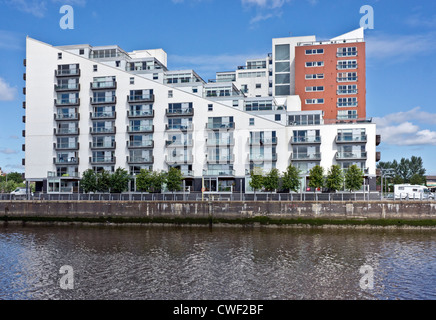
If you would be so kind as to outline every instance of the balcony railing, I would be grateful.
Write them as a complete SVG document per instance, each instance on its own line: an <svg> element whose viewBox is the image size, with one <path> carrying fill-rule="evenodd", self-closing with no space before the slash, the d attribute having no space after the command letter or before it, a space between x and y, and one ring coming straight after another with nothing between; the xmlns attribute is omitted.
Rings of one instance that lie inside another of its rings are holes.
<svg viewBox="0 0 436 320"><path fill-rule="evenodd" d="M80 133L79 128L56 128L58 129L54 129L55 136L56 135L78 135Z"/></svg>
<svg viewBox="0 0 436 320"><path fill-rule="evenodd" d="M142 141L129 141L127 142L127 146L130 148L153 148L154 146L154 141L152 140L144 140Z"/></svg>
<svg viewBox="0 0 436 320"><path fill-rule="evenodd" d="M54 147L54 149L57 150L78 150L80 146L79 143L68 143L56 144L55 142Z"/></svg>
<svg viewBox="0 0 436 320"><path fill-rule="evenodd" d="M291 143L294 144L320 144L322 139L321 140L321 136L307 136L305 137L292 137L291 139Z"/></svg>
<svg viewBox="0 0 436 320"><path fill-rule="evenodd" d="M166 115L167 117L176 116L193 116L194 114L194 109L192 108L188 108L190 109L175 109L171 110L167 109L166 111Z"/></svg>
<svg viewBox="0 0 436 320"><path fill-rule="evenodd" d="M75 76L80 76L80 69L61 69L59 70L55 70L55 76L58 77Z"/></svg>
<svg viewBox="0 0 436 320"><path fill-rule="evenodd" d="M320 161L321 159L321 153L305 154L297 154L293 153L291 156L291 159L295 161Z"/></svg>
<svg viewBox="0 0 436 320"><path fill-rule="evenodd" d="M216 169L212 170L203 170L203 175L206 176L211 176L216 177L214 176L223 177L231 177L235 176L235 170L227 169L214 170Z"/></svg>
<svg viewBox="0 0 436 320"><path fill-rule="evenodd" d="M71 106L80 105L80 99L78 98L70 98L68 99L59 99L61 100L56 99L54 100L54 104L57 106Z"/></svg>
<svg viewBox="0 0 436 320"><path fill-rule="evenodd" d="M167 164L175 164L192 163L193 161L193 159L192 154L188 154L178 155L175 156L171 154L170 155L166 155L165 160Z"/></svg>
<svg viewBox="0 0 436 320"><path fill-rule="evenodd" d="M190 124L184 125L166 125L166 131L191 131L193 130L193 126L191 122Z"/></svg>
<svg viewBox="0 0 436 320"><path fill-rule="evenodd" d="M80 84L78 83L74 84L68 84L54 85L54 88L56 92L69 91L80 91Z"/></svg>
<svg viewBox="0 0 436 320"><path fill-rule="evenodd" d="M79 163L79 158L75 157L71 157L67 158L54 158L54 164L59 165L78 165Z"/></svg>
<svg viewBox="0 0 436 320"><path fill-rule="evenodd" d="M110 141L112 142L90 142L90 148L93 149L115 149L116 147L116 142L114 141Z"/></svg>
<svg viewBox="0 0 436 320"><path fill-rule="evenodd" d="M133 118L149 118L154 117L154 110L131 110L129 111L128 112L128 117Z"/></svg>
<svg viewBox="0 0 436 320"><path fill-rule="evenodd" d="M106 81L102 82L91 82L90 85L91 89L95 90L102 89L116 89L117 87L117 82L115 81Z"/></svg>
<svg viewBox="0 0 436 320"><path fill-rule="evenodd" d="M337 152L336 156L336 160L344 160L361 159L367 159L367 152Z"/></svg>
<svg viewBox="0 0 436 320"><path fill-rule="evenodd" d="M110 157L90 157L90 163L93 164L112 164L116 163L116 157L112 157L108 156Z"/></svg>
<svg viewBox="0 0 436 320"><path fill-rule="evenodd" d="M129 157L128 155L127 159L127 163L132 164L150 164L154 163L154 158L153 156L147 157Z"/></svg>
<svg viewBox="0 0 436 320"><path fill-rule="evenodd" d="M193 140L191 139L187 139L189 140L174 140L176 141L171 140L167 140L166 143L166 147L192 147L193 145Z"/></svg>
<svg viewBox="0 0 436 320"><path fill-rule="evenodd" d="M127 132L132 133L147 132L151 133L154 132L154 125L147 125L145 126L128 126L127 128Z"/></svg>
<svg viewBox="0 0 436 320"><path fill-rule="evenodd" d="M249 137L249 145L254 146L274 145L277 145L277 137L270 137L272 138L254 139L250 139Z"/></svg>
<svg viewBox="0 0 436 320"><path fill-rule="evenodd" d="M235 124L234 122L231 122L227 123L207 123L206 125L206 129L212 130L227 129L233 129L235 128Z"/></svg>
<svg viewBox="0 0 436 320"><path fill-rule="evenodd" d="M90 103L93 104L116 104L117 100L116 96L111 96L113 97L91 97L90 99Z"/></svg>
<svg viewBox="0 0 436 320"><path fill-rule="evenodd" d="M235 144L235 140L232 138L228 138L224 139L207 139L207 143L205 144L209 147L224 146L232 146Z"/></svg>
<svg viewBox="0 0 436 320"><path fill-rule="evenodd" d="M347 95L358 94L358 89L346 89L344 90L337 90L337 94L340 95Z"/></svg>
<svg viewBox="0 0 436 320"><path fill-rule="evenodd" d="M116 127L109 127L111 128L103 127L91 127L90 129L90 133L93 134L115 134L116 132Z"/></svg>
<svg viewBox="0 0 436 320"><path fill-rule="evenodd" d="M250 154L249 156L249 160L255 162L273 162L277 161L277 153L274 153L270 154Z"/></svg>
<svg viewBox="0 0 436 320"><path fill-rule="evenodd" d="M64 121L71 120L78 120L80 119L80 115L77 113L71 113L67 114L63 113L57 113L59 114L54 114L54 116L55 120L59 121L66 120Z"/></svg>
<svg viewBox="0 0 436 320"><path fill-rule="evenodd" d="M127 99L129 103L135 102L133 103L140 102L154 102L155 97L154 94L144 94L142 95L129 95L128 94Z"/></svg>
<svg viewBox="0 0 436 320"><path fill-rule="evenodd" d="M221 163L234 162L234 155L223 155L211 154L207 154L207 163Z"/></svg>
<svg viewBox="0 0 436 320"><path fill-rule="evenodd" d="M355 136L344 136L338 135L336 138L336 143L366 143L367 141L367 135Z"/></svg>
<svg viewBox="0 0 436 320"><path fill-rule="evenodd" d="M92 113L91 112L90 117L92 120L99 119L115 119L116 117L116 112L114 111L110 111L112 112L104 112Z"/></svg>

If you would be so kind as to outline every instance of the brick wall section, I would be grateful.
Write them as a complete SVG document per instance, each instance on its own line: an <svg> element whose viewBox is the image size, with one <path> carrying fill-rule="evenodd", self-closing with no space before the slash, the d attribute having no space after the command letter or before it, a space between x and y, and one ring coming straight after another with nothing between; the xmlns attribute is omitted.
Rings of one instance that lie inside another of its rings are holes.
<svg viewBox="0 0 436 320"><path fill-rule="evenodd" d="M211 217L218 219L240 219L264 216L274 219L316 218L331 219L391 219L414 220L431 220L436 219L436 203L428 202L336 202L213 202L129 202L112 201L110 202L66 201L35 202L29 201L9 202L3 201L0 205L0 217L22 218L26 217L37 218L84 218L88 219L109 218L184 218L207 219Z"/></svg>

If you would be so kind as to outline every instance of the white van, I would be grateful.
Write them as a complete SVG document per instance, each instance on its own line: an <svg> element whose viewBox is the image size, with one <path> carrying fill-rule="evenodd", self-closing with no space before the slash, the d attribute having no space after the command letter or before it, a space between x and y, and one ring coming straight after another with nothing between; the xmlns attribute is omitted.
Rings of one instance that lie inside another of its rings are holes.
<svg viewBox="0 0 436 320"><path fill-rule="evenodd" d="M424 186L418 185L403 184L399 185L394 185L394 198L400 200L404 199L417 200L427 200L431 198L431 194L428 188Z"/></svg>
<svg viewBox="0 0 436 320"><path fill-rule="evenodd" d="M26 189L27 188L19 188L15 189L12 193L11 191L11 195L15 195L17 196L21 195L25 195L27 194Z"/></svg>

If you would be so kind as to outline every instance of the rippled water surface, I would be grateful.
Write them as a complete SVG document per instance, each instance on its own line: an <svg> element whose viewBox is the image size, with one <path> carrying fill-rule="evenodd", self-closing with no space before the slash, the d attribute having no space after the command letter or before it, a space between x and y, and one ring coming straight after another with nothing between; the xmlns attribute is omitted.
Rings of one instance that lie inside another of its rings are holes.
<svg viewBox="0 0 436 320"><path fill-rule="evenodd" d="M175 227L55 226L51 227L35 226L22 227L8 225L0 228L0 299L162 299L166 300L241 299L245 300L336 299L436 299L436 232L428 230L334 229L217 228ZM60 289L60 268L66 264L74 268L74 289L69 291ZM359 282L363 276L359 271L364 264L374 269L374 289L362 289Z"/></svg>

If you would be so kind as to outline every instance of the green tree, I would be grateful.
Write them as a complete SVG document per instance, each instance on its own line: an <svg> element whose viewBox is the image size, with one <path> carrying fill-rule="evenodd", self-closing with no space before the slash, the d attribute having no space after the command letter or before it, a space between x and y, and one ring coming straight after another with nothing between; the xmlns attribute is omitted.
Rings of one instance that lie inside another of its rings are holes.
<svg viewBox="0 0 436 320"><path fill-rule="evenodd" d="M319 188L320 189L324 187L324 168L319 165L316 165L310 170L309 175L309 187L314 188L315 190Z"/></svg>
<svg viewBox="0 0 436 320"><path fill-rule="evenodd" d="M325 183L325 187L329 189L329 191L333 191L335 192L342 189L344 182L344 178L342 170L340 166L338 165L332 165L327 174L326 180Z"/></svg>
<svg viewBox="0 0 436 320"><path fill-rule="evenodd" d="M175 168L171 167L168 172L166 176L166 184L169 191L173 192L182 190L182 186L183 176L180 169Z"/></svg>
<svg viewBox="0 0 436 320"><path fill-rule="evenodd" d="M18 185L15 181L11 180L7 180L9 181L4 181L0 182L0 192L3 193L10 193L15 190L18 186Z"/></svg>
<svg viewBox="0 0 436 320"><path fill-rule="evenodd" d="M264 177L263 181L263 185L266 191L273 192L273 191L278 189L279 187L279 182L280 178L279 174L279 170L275 168L272 168L270 172Z"/></svg>
<svg viewBox="0 0 436 320"><path fill-rule="evenodd" d="M150 192L152 184L152 171L150 170L141 169L139 174L136 177L136 186L137 190L144 192Z"/></svg>
<svg viewBox="0 0 436 320"><path fill-rule="evenodd" d="M96 188L98 192L110 192L111 190L111 175L108 171L104 170L96 174L97 179L97 183Z"/></svg>
<svg viewBox="0 0 436 320"><path fill-rule="evenodd" d="M425 185L426 181L425 177L424 177L419 174L414 174L410 179L410 184L415 185Z"/></svg>
<svg viewBox="0 0 436 320"><path fill-rule="evenodd" d="M17 172L13 172L8 174L6 180L9 181L13 181L17 184L19 184L23 183L24 179L22 174Z"/></svg>
<svg viewBox="0 0 436 320"><path fill-rule="evenodd" d="M80 182L80 185L85 193L94 192L98 191L97 190L97 177L95 171L91 169L87 169L82 175L82 178Z"/></svg>
<svg viewBox="0 0 436 320"><path fill-rule="evenodd" d="M362 187L363 183L363 173L360 168L357 167L357 165L351 165L347 170L345 176L345 188L350 191L350 192L359 190Z"/></svg>
<svg viewBox="0 0 436 320"><path fill-rule="evenodd" d="M259 190L263 188L264 178L263 174L262 169L256 167L255 169L251 171L250 175L251 179L249 183L250 187L254 190L254 194L256 195L256 190Z"/></svg>
<svg viewBox="0 0 436 320"><path fill-rule="evenodd" d="M128 190L129 182L131 178L127 170L120 168L118 168L110 177L110 188L112 192L116 193L120 193L124 192Z"/></svg>
<svg viewBox="0 0 436 320"><path fill-rule="evenodd" d="M301 183L300 180L300 172L296 167L291 164L283 174L282 183L282 188L290 192L291 191L298 192L300 188Z"/></svg>

